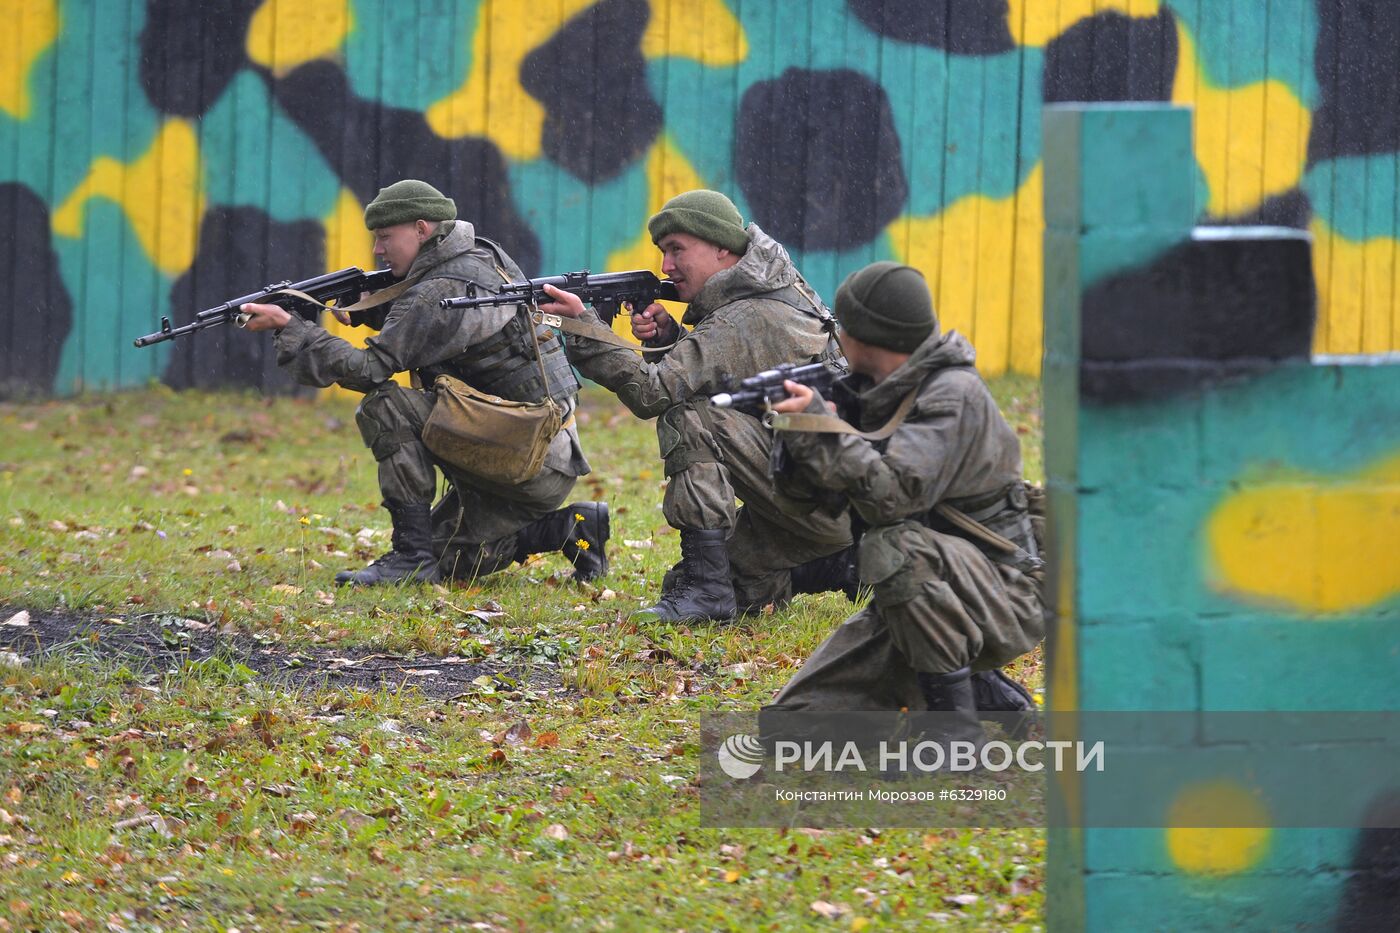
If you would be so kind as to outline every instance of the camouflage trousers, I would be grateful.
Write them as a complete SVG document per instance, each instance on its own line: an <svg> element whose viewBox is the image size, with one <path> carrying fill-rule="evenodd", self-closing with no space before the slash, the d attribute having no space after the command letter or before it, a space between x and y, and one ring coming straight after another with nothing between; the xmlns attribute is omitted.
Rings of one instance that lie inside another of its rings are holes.
<svg viewBox="0 0 1400 933"><path fill-rule="evenodd" d="M436 460L422 442L422 429L434 403L434 394L389 383L366 393L355 415L363 438L377 461L380 492L385 500L431 503L437 490L437 470L441 470L448 480L448 489L432 510L433 548L443 572L463 577L484 575L506 567L515 559L517 534L521 529L563 505L577 479L547 466L527 483L501 485L450 468Z"/></svg>
<svg viewBox="0 0 1400 933"><path fill-rule="evenodd" d="M756 607L787 600L791 595L789 570L805 562L841 550L852 542L847 514L819 511L799 516L783 512L769 467L773 442L772 433L755 417L733 411L709 409L707 399L669 409L658 420L658 439L668 481L663 500L663 513L672 528L721 529L729 533L728 546L732 580L738 605Z"/></svg>
<svg viewBox="0 0 1400 933"><path fill-rule="evenodd" d="M781 711L926 709L917 673L947 673L969 665L978 670L996 668L1031 650L1044 636L1044 601L1040 573L1029 575L992 560L966 539L933 531L920 523L907 521L872 529L862 537L858 555L861 584L872 588L871 602L850 617L822 643L767 709Z"/></svg>

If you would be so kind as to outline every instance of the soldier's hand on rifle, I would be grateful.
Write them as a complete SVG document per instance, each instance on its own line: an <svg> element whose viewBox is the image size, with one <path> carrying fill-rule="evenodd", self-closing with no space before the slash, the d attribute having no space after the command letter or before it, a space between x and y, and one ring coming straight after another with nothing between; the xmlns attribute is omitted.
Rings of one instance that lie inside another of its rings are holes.
<svg viewBox="0 0 1400 933"><path fill-rule="evenodd" d="M640 341L671 340L673 331L676 325L666 309L660 303L652 303L640 312L633 311L630 321L633 335Z"/></svg>
<svg viewBox="0 0 1400 933"><path fill-rule="evenodd" d="M576 295L550 284L544 284L543 289L554 301L537 304L538 311L570 318L578 318L584 313L584 306L582 300Z"/></svg>
<svg viewBox="0 0 1400 933"><path fill-rule="evenodd" d="M277 330L285 327L289 322L292 316L284 308L273 304L246 303L238 307L241 313L248 315L246 322L239 325L249 331Z"/></svg>
<svg viewBox="0 0 1400 933"><path fill-rule="evenodd" d="M788 393L788 397L772 405L772 410L781 413L799 413L808 410L814 398L819 397L813 388L790 380L785 380L783 386ZM824 402L827 410L834 413L836 407L830 402Z"/></svg>

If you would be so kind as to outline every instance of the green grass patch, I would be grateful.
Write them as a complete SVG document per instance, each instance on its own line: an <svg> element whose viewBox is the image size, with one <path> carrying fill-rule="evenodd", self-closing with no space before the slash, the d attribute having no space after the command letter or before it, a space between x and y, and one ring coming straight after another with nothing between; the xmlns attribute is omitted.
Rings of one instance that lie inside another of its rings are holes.
<svg viewBox="0 0 1400 933"><path fill-rule="evenodd" d="M580 481L573 497L611 502L613 573L597 587L574 583L564 558L550 554L473 584L341 591L331 578L388 550L388 525L349 403L153 390L0 408L0 516L7 545L0 557L0 607L79 613L99 622L74 651L46 657L17 646L22 666L0 665L0 928L395 929L458 927L549 929L1037 928L1043 909L1043 833L1031 830L877 830L835 832L701 829L691 779L697 771L697 715L710 710L751 710L766 701L851 607L841 596L803 597L786 610L729 627L634 625L627 615L652 601L679 548L659 509L662 478L651 424L636 421L603 392L587 391L579 420L594 473ZM448 702L397 681L380 689L295 691L263 678L232 651L185 663L125 667L100 652L104 619L151 627L178 649L186 621L274 651L436 655L496 665ZM1033 380L1005 379L992 386L1022 438L1029 477L1039 479L1039 393ZM1039 651L1018 664L1022 678L1041 686Z"/></svg>

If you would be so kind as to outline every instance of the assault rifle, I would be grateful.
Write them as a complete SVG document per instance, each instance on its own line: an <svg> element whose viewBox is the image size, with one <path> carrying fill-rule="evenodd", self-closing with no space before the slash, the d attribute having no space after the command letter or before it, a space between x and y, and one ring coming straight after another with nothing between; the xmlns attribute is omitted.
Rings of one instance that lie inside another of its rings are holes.
<svg viewBox="0 0 1400 933"><path fill-rule="evenodd" d="M817 392L827 396L835 382L847 374L822 361L807 364L786 364L741 380L734 391L712 395L710 403L713 407L733 409L762 416L772 403L784 399L788 394L783 382L790 380L812 388Z"/></svg>
<svg viewBox="0 0 1400 933"><path fill-rule="evenodd" d="M367 273L356 267L350 267L298 282L285 281L267 286L260 290L197 313L190 324L172 328L168 317L161 317L161 330L135 339L135 347L143 347L173 339L237 319L241 327L245 319L239 309L245 303L275 304L312 322L318 321L321 308L307 303L301 298L285 292L291 290L301 292L323 305L334 302L339 305L358 300L362 293L377 291L396 283L392 272L386 269ZM365 322L364 312L351 312L351 323L357 326Z"/></svg>
<svg viewBox="0 0 1400 933"><path fill-rule="evenodd" d="M604 322L610 325L623 303L630 303L639 310L657 300L679 300L675 284L669 280L661 280L651 271L634 271L594 274L587 270L503 284L497 291L479 288L473 283L467 283L467 295L441 300L441 307L452 309L465 309L520 304L536 304L553 300L542 288L547 284L577 295L585 304L592 305Z"/></svg>

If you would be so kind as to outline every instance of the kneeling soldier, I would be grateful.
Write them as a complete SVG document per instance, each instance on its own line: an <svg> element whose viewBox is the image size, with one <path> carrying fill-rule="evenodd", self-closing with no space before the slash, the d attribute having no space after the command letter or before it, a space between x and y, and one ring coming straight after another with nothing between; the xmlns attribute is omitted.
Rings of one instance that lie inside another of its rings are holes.
<svg viewBox="0 0 1400 933"><path fill-rule="evenodd" d="M1018 440L974 367L974 348L957 332L940 333L927 286L917 269L881 261L850 275L837 290L834 311L841 328L840 341L853 375L837 388L842 414L856 429L884 436L870 439L854 433L826 433L839 425L813 390L788 381L789 396L774 407L788 465L778 482L795 500L841 495L850 503L857 539L860 584L872 588L871 602L848 619L817 650L765 711L935 710L957 712L969 728L977 727L972 670L991 672L1036 646L1044 631L1043 571L1027 508ZM1024 693L998 675L981 685L1001 695L985 697L983 709L1026 706Z"/></svg>
<svg viewBox="0 0 1400 933"><path fill-rule="evenodd" d="M276 329L277 362L300 384L319 387L335 384L365 394L356 415L363 438L377 461L379 485L393 524L392 550L362 570L338 573L336 583L364 585L474 577L491 573L533 553L562 550L585 581L606 573L609 521L606 503L577 503L561 508L579 476L589 472L572 418L579 386L553 330L533 327L520 306L463 311L440 308L439 299L461 295L470 283L487 288L526 277L499 245L475 233L472 223L456 219L456 203L425 182L409 179L384 188L365 210L365 223L374 235L374 252L399 278L412 277L416 283L379 313L378 332L362 349L275 305L247 304L248 330ZM434 380L441 374L456 378L481 391L513 401L538 402L549 396L562 407L565 427L552 439L539 475L515 484L493 482L441 462L423 445L423 428L435 402ZM446 495L433 507L437 466L450 481ZM421 389L398 386L391 377L402 371L414 372Z"/></svg>

